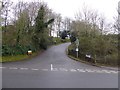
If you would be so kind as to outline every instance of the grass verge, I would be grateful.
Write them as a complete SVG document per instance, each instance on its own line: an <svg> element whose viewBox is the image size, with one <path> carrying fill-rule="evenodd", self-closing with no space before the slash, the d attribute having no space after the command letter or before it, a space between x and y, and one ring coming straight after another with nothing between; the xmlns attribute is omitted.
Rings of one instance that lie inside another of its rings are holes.
<svg viewBox="0 0 120 90"><path fill-rule="evenodd" d="M0 63L10 62L14 62L19 61L27 60L36 56L43 52L43 50L40 51L35 53L34 53L30 56L26 55L22 55L10 56L6 56L0 57Z"/></svg>
<svg viewBox="0 0 120 90"><path fill-rule="evenodd" d="M72 56L67 54L69 58L73 59L73 60L81 62L87 64L95 66L96 66L98 65L85 61L81 60Z"/></svg>
<svg viewBox="0 0 120 90"><path fill-rule="evenodd" d="M11 62L22 61L27 60L36 56L43 52L45 50L41 50L41 51L34 53L30 56L26 55L22 55L10 56L5 56L1 57L0 55L0 63ZM47 48L49 48L53 46L58 45L63 43L67 43L65 42L61 42L61 39L59 39L56 44L52 45ZM58 41L59 41L59 42L58 43Z"/></svg>
<svg viewBox="0 0 120 90"><path fill-rule="evenodd" d="M86 64L95 66L100 67L109 67L118 68L118 66L114 66L106 64L102 64L95 62L97 63L86 62L88 61L82 60L79 58L77 58L71 55L68 55L68 49L71 49L72 47L73 46L69 45L66 50L66 53L68 57L76 61L78 61Z"/></svg>

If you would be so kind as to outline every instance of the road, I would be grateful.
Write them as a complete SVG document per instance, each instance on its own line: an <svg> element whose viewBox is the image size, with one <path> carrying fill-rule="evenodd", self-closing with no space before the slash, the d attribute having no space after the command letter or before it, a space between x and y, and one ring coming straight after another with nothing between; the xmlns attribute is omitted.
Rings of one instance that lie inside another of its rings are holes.
<svg viewBox="0 0 120 90"><path fill-rule="evenodd" d="M85 63L78 62L73 60L68 57L67 56L65 51L68 46L71 43L64 43L66 44L62 44L55 46L50 47L50 48L41 54L32 59L23 61L7 63L2 64L2 65L0 68L1 70L2 68L2 84L3 88L118 88L118 72L116 71L98 67L93 66L84 64Z"/></svg>

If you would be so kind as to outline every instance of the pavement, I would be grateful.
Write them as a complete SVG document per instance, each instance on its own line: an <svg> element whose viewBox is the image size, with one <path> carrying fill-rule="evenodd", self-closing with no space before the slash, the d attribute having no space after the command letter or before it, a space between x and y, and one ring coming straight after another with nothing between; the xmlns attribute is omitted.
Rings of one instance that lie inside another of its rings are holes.
<svg viewBox="0 0 120 90"><path fill-rule="evenodd" d="M67 56L65 51L66 49L70 44L71 43L64 43L66 44L62 44L55 46L53 46L51 47L41 54L29 60L27 60L16 62L3 63L1 67L0 65L0 70L2 70L2 87L5 88L118 88L118 71L113 69L110 70L110 69L102 67L98 67L90 65L89 65L73 60Z"/></svg>

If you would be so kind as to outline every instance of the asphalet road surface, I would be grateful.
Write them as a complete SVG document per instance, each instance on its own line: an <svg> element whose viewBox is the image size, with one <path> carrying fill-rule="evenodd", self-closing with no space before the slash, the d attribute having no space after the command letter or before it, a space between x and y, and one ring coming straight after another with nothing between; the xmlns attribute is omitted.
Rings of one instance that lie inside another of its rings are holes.
<svg viewBox="0 0 120 90"><path fill-rule="evenodd" d="M118 71L112 70L107 69L93 66L84 64L85 63L78 62L71 59L67 56L65 51L68 46L71 43L64 43L66 44L62 44L55 46L53 46L41 54L36 57L32 59L23 61L7 63L3 63L1 67L0 65L0 69L2 70L2 87L5 88L118 88Z"/></svg>

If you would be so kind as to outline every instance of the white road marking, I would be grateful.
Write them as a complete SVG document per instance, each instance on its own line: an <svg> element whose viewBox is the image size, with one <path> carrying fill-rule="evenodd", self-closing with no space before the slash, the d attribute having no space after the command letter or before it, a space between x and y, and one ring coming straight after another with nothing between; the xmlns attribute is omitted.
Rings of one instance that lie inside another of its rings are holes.
<svg viewBox="0 0 120 90"><path fill-rule="evenodd" d="M85 71L90 72L96 72L94 70L86 69L85 70Z"/></svg>
<svg viewBox="0 0 120 90"><path fill-rule="evenodd" d="M99 70L95 70L96 73L103 73L103 71Z"/></svg>
<svg viewBox="0 0 120 90"><path fill-rule="evenodd" d="M5 67L0 67L0 69L3 69L7 67Z"/></svg>
<svg viewBox="0 0 120 90"><path fill-rule="evenodd" d="M118 71L111 71L111 73L118 73Z"/></svg>
<svg viewBox="0 0 120 90"><path fill-rule="evenodd" d="M102 72L107 73L112 73L110 71L106 70L102 70Z"/></svg>
<svg viewBox="0 0 120 90"><path fill-rule="evenodd" d="M40 69L36 69L32 68L31 70L35 70L36 71Z"/></svg>
<svg viewBox="0 0 120 90"><path fill-rule="evenodd" d="M58 71L58 69L56 68L54 68L50 71Z"/></svg>
<svg viewBox="0 0 120 90"><path fill-rule="evenodd" d="M118 71L110 70L99 70L85 69L69 69L71 72L77 72L75 71L82 72L89 72L102 73L109 73L118 74ZM13 67L9 67L7 68L9 69L18 70L16 69L25 70L29 70L27 69L31 70L35 70L34 71L40 70L35 68L30 69L28 68L21 68ZM53 68L53 65L51 63L51 71L60 71L58 70L63 71L67 71L69 70L65 68ZM40 69L43 71L50 71L47 69ZM0 67L0 69L4 69L8 67L6 67Z"/></svg>
<svg viewBox="0 0 120 90"><path fill-rule="evenodd" d="M112 73L110 71L106 71L106 73Z"/></svg>
<svg viewBox="0 0 120 90"><path fill-rule="evenodd" d="M28 70L28 68L19 68L22 70Z"/></svg>
<svg viewBox="0 0 120 90"><path fill-rule="evenodd" d="M108 70L103 70L101 71L106 72Z"/></svg>
<svg viewBox="0 0 120 90"><path fill-rule="evenodd" d="M85 70L81 69L76 69L80 72L87 72Z"/></svg>
<svg viewBox="0 0 120 90"><path fill-rule="evenodd" d="M71 72L76 72L76 70L74 69L70 69Z"/></svg>
<svg viewBox="0 0 120 90"><path fill-rule="evenodd" d="M8 68L11 69L15 69L15 70L19 68L13 67Z"/></svg>
<svg viewBox="0 0 120 90"><path fill-rule="evenodd" d="M53 71L53 65L51 63L51 71Z"/></svg>
<svg viewBox="0 0 120 90"><path fill-rule="evenodd" d="M60 68L60 71L68 71L68 70L64 68Z"/></svg>

